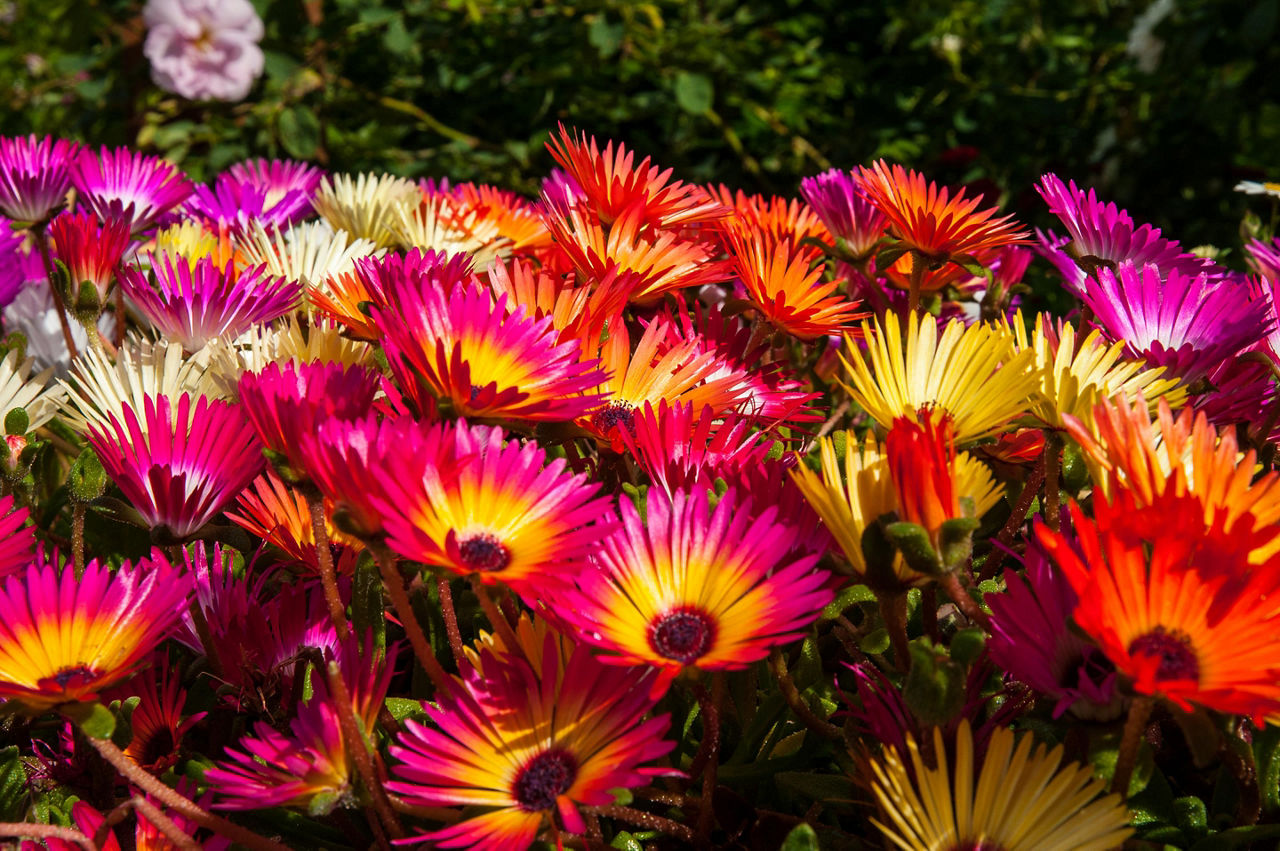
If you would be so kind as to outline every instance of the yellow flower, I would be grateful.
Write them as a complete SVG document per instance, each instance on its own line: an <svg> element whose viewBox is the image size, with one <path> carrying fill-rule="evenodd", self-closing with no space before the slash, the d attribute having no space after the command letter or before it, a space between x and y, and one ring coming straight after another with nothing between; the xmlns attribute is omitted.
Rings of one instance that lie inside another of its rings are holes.
<svg viewBox="0 0 1280 851"><path fill-rule="evenodd" d="M898 510L898 501L887 458L874 436L868 434L860 449L852 439L846 443L842 466L832 438L823 438L819 443L822 471L821 478L801 461L791 471L792 478L834 538L854 574L865 579L868 568L861 546L862 533L881 516ZM1003 490L983 463L966 452L958 452L955 461L954 487L957 498L973 500L976 518L980 518L1002 498ZM899 585L907 587L926 583L929 578L912 570L899 554L894 557L893 572Z"/></svg>
<svg viewBox="0 0 1280 851"><path fill-rule="evenodd" d="M1033 352L1015 350L1013 334L1006 325L976 324L968 327L959 319L950 320L939 336L933 316L913 314L907 320L905 345L898 316L888 313L883 324L863 322L863 331L867 344L866 359L853 342L846 338L850 357L844 361L851 383L844 387L882 428L888 428L898 416L916 417L918 410L927 406L938 407L953 417L956 443L965 443L1000 433L1028 410L1039 379L1032 369Z"/></svg>
<svg viewBox="0 0 1280 851"><path fill-rule="evenodd" d="M1000 727L992 734L980 770L975 777L974 746L968 720L964 720L957 733L954 777L950 770L941 731L934 727L935 768L926 767L913 737L906 738L911 769L894 749L888 749L882 759L870 763L875 778L870 782L885 821L871 820L895 847L911 851L958 851L985 847L1002 851L1102 851L1120 846L1132 833L1126 808L1118 795L1099 796L1105 784L1092 776L1092 768L1075 763L1062 764L1062 745L1046 753L1043 745L1032 750L1032 736L1024 734L1016 749L1014 732Z"/></svg>
<svg viewBox="0 0 1280 851"><path fill-rule="evenodd" d="M1069 323L1061 323L1056 333L1047 326L1044 314L1037 316L1033 333L1029 339L1020 313L1012 325L1019 353L1033 352L1038 393L1030 412L1036 420L1053 428L1063 428L1063 415L1069 415L1081 421L1090 432L1095 434L1093 406L1120 393L1127 401L1141 394L1147 398L1153 410L1159 398L1164 397L1175 407L1186 400L1186 389L1175 379L1162 379L1163 367L1148 368L1143 360L1123 359L1124 341L1107 346L1098 331L1091 332L1077 345L1076 329Z"/></svg>

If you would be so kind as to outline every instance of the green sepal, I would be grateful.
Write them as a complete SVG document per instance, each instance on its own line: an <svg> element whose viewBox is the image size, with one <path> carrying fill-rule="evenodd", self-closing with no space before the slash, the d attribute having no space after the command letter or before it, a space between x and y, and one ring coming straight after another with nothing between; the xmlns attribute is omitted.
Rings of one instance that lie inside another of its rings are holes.
<svg viewBox="0 0 1280 851"><path fill-rule="evenodd" d="M76 296L71 305L71 310L83 323L86 316L90 318L90 322L84 324L91 326L102 309L102 305L97 288L92 282L87 280L80 282Z"/></svg>
<svg viewBox="0 0 1280 851"><path fill-rule="evenodd" d="M981 525L978 520L970 517L951 518L941 524L939 531L939 544L942 567L947 570L954 570L965 562L972 555L972 533Z"/></svg>
<svg viewBox="0 0 1280 851"><path fill-rule="evenodd" d="M926 530L918 524L905 521L898 521L884 526L885 535L911 568L921 574L934 576L944 572L944 565L933 548L932 543Z"/></svg>
<svg viewBox="0 0 1280 851"><path fill-rule="evenodd" d="M89 503L99 498L105 493L109 480L104 468L96 452L87 446L73 462L68 472L66 483L73 500L83 503Z"/></svg>
<svg viewBox="0 0 1280 851"><path fill-rule="evenodd" d="M952 638L949 646L951 658L965 667L971 666L979 657L985 648L985 634L980 628L966 628L958 631Z"/></svg>
<svg viewBox="0 0 1280 851"><path fill-rule="evenodd" d="M55 289L65 303L71 301L71 276L69 268L62 260L55 257L53 261L52 277L50 283Z"/></svg>
<svg viewBox="0 0 1280 851"><path fill-rule="evenodd" d="M780 847L780 851L817 851L820 847L818 837L813 827L807 823L803 822L794 827L788 834Z"/></svg>
<svg viewBox="0 0 1280 851"><path fill-rule="evenodd" d="M105 706L99 703L78 703L67 706L62 709L63 714L71 720L89 737L99 739L109 739L115 730L116 722L115 715Z"/></svg>
<svg viewBox="0 0 1280 851"><path fill-rule="evenodd" d="M4 419L5 434L9 436L21 436L26 434L29 428L30 422L29 416L24 408L20 407L15 407L7 412Z"/></svg>

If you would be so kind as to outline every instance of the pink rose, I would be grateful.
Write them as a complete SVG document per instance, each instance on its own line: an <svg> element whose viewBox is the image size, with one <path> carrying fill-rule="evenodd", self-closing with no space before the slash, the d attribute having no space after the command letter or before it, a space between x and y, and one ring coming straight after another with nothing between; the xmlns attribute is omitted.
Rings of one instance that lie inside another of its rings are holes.
<svg viewBox="0 0 1280 851"><path fill-rule="evenodd" d="M188 99L236 101L244 98L264 67L264 56L258 44L263 35L263 25L249 0L148 0L143 12L148 31L143 50L151 64L152 78L158 86Z"/></svg>

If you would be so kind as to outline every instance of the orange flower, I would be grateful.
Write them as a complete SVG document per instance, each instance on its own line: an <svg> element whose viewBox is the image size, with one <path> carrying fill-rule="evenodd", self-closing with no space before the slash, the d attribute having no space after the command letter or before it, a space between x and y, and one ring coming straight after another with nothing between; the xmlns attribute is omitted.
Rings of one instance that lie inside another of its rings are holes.
<svg viewBox="0 0 1280 851"><path fill-rule="evenodd" d="M551 244L551 236L533 204L515 193L484 184L464 183L457 186L453 194L466 208L474 210L496 226L500 236L510 241L510 249L514 254L536 256L545 251Z"/></svg>
<svg viewBox="0 0 1280 851"><path fill-rule="evenodd" d="M898 498L898 513L900 520L917 524L927 531L936 548L943 523L962 514L954 484L956 461L952 420L949 416L926 407L919 411L918 422L906 417L896 419L885 440L885 449L891 475Z"/></svg>
<svg viewBox="0 0 1280 851"><path fill-rule="evenodd" d="M558 135L546 144L554 159L578 184L589 206L605 225L611 225L629 208L638 204L642 223L662 228L709 221L723 217L729 211L699 187L670 180L672 169L663 170L647 157L637 165L633 165L634 154L623 145L609 142L601 153L594 137L572 133L561 123Z"/></svg>
<svg viewBox="0 0 1280 851"><path fill-rule="evenodd" d="M779 196L767 197L758 194L748 195L739 189L736 193L723 185L705 187L712 198L731 209L732 213L719 224L726 232L746 235L760 232L779 240L789 239L798 244L809 237L831 243L833 237L816 213L809 205L796 198L787 199Z"/></svg>
<svg viewBox="0 0 1280 851"><path fill-rule="evenodd" d="M800 339L812 340L846 330L853 321L869 314L858 310L859 305L849 301L839 292L839 281L823 282L822 254L815 248L802 247L789 239L778 239L762 232L748 237L732 234L729 239L735 270L760 314L777 328Z"/></svg>
<svg viewBox="0 0 1280 851"><path fill-rule="evenodd" d="M238 525L281 550L297 562L318 573L319 569L314 534L306 498L298 491L287 486L270 468L238 496L239 514L228 511L227 516ZM332 522L333 505L326 499L325 524L331 546L338 550L334 559L338 573L349 574L353 573L360 542L338 530Z"/></svg>
<svg viewBox="0 0 1280 851"><path fill-rule="evenodd" d="M597 344L607 323L619 315L640 281L638 274L611 266L603 277L589 283L579 283L573 274L558 275L521 258L513 258L509 264L495 262L488 270L486 279L495 297L505 296L509 312L522 307L535 321L550 316L560 344L577 339L585 352Z"/></svg>
<svg viewBox="0 0 1280 851"><path fill-rule="evenodd" d="M899 165L889 166L881 159L870 169L860 168L862 185L870 200L888 216L891 231L911 249L919 252L933 262L970 255L1009 244L1029 244L1029 231L1020 231L1011 215L995 219L996 208L974 212L981 198L967 198L962 190L952 195L916 171L908 171Z"/></svg>

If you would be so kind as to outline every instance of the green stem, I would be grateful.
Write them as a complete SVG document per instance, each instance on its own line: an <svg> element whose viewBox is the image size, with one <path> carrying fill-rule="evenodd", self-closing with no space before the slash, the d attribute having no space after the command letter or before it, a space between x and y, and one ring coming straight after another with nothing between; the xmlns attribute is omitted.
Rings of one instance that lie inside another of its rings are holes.
<svg viewBox="0 0 1280 851"><path fill-rule="evenodd" d="M370 753L370 745L355 716L349 691L336 662L329 662L325 668L328 682L337 712L347 751L352 757L362 781L372 800L376 815L393 839L399 839L405 836L404 829L391 807L380 779L375 771Z"/></svg>
<svg viewBox="0 0 1280 851"><path fill-rule="evenodd" d="M1147 722L1154 706L1154 698L1147 696L1134 697L1130 705L1129 712L1123 732L1111 788L1112 792L1127 798L1129 787L1133 772L1136 766L1139 749L1144 736Z"/></svg>
<svg viewBox="0 0 1280 851"><path fill-rule="evenodd" d="M890 639L897 667L905 673L910 667L910 657L907 632L907 594L902 592L877 594L880 612Z"/></svg>
<svg viewBox="0 0 1280 851"><path fill-rule="evenodd" d="M394 558L385 546L373 546L374 552L387 591L419 663L439 692L447 692L452 688L450 679L437 659L413 610L403 579L395 565Z"/></svg>
<svg viewBox="0 0 1280 851"><path fill-rule="evenodd" d="M780 649L774 648L769 659L769 667L778 682L785 701L806 728L827 739L838 742L843 738L839 728L818 716L805 702L790 674Z"/></svg>
<svg viewBox="0 0 1280 851"><path fill-rule="evenodd" d="M350 633L348 622L337 583L325 518L323 498L316 493L308 493L305 497L309 509L317 558L324 597L339 640L346 640Z"/></svg>
<svg viewBox="0 0 1280 851"><path fill-rule="evenodd" d="M456 666L461 669L465 658L459 624L449 579L442 575L437 581L437 588L443 614L446 631Z"/></svg>
<svg viewBox="0 0 1280 851"><path fill-rule="evenodd" d="M918 312L920 300L920 292L925 270L925 262L923 256L917 251L911 251L912 267L909 280L909 296L908 309L910 313Z"/></svg>
<svg viewBox="0 0 1280 851"><path fill-rule="evenodd" d="M86 504L77 500L73 503L72 526L72 543L73 565L77 579L82 578L85 568L85 551L84 532L86 509Z"/></svg>
<svg viewBox="0 0 1280 851"><path fill-rule="evenodd" d="M1060 524L1060 490L1059 486L1063 445L1062 437L1058 432L1046 429L1044 451L1044 478L1046 522L1051 530L1058 531Z"/></svg>

